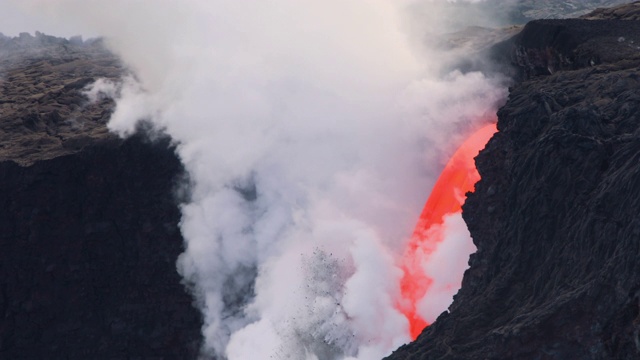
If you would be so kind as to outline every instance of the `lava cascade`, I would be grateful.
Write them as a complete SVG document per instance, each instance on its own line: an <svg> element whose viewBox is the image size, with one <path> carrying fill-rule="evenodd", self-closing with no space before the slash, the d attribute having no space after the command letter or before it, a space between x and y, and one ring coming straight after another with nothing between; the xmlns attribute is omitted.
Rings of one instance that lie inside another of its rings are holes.
<svg viewBox="0 0 640 360"><path fill-rule="evenodd" d="M497 130L495 122L481 128L471 135L457 150L448 162L434 186L419 219L404 255L402 267L404 274L400 284L401 290L401 299L398 304L399 310L407 317L410 327L410 336L415 340L425 327L430 324L418 313L417 305L428 293L433 281L424 271L423 266L437 247L444 239L444 229L443 225L445 216L461 212L466 193L472 191L480 176L475 167L474 158Z"/></svg>

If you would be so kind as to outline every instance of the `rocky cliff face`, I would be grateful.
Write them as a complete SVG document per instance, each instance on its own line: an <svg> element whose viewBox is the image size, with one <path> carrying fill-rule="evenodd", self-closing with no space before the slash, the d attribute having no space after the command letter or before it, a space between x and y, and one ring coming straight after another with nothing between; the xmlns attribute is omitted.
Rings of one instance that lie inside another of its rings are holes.
<svg viewBox="0 0 640 360"><path fill-rule="evenodd" d="M499 112L498 132L476 160L482 179L467 199L463 214L478 250L470 259L462 287L450 308L413 343L399 349L387 359L640 359L640 238L640 96L638 90L640 86L640 26L636 22L605 20L546 20L529 23L521 34L499 48L521 75L521 81L513 86L507 103Z"/></svg>
<svg viewBox="0 0 640 360"><path fill-rule="evenodd" d="M117 78L124 72L118 61L97 42L70 41L39 34L35 37L25 34L18 38L0 37L0 359L128 359L195 358L199 349L201 320L175 269L175 260L182 251L182 239L178 226L180 217L173 191L184 170L167 140L149 141L141 134L123 141L109 134L106 125L112 105L108 100L90 105L81 90L96 77Z"/></svg>

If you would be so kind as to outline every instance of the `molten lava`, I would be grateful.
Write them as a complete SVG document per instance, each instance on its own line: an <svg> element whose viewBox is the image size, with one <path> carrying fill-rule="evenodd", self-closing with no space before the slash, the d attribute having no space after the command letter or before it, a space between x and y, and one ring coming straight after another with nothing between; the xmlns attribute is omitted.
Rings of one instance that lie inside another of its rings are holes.
<svg viewBox="0 0 640 360"><path fill-rule="evenodd" d="M409 319L411 337L415 340L420 333L429 324L417 313L417 304L428 292L433 280L426 275L422 265L443 239L444 233L442 226L445 216L460 212L467 192L473 191L475 183L481 178L475 167L474 158L497 130L495 124L490 124L480 129L470 136L458 149L447 164L433 188L420 217L403 258L404 263L402 267L404 275L401 281L401 299L397 307Z"/></svg>

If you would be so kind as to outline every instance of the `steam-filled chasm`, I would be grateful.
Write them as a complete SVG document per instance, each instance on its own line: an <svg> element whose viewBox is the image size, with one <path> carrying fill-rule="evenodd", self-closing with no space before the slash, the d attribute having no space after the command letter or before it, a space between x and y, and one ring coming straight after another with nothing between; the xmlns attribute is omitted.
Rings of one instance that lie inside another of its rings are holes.
<svg viewBox="0 0 640 360"><path fill-rule="evenodd" d="M110 129L126 137L140 118L149 119L178 142L177 151L189 175L189 200L182 205L181 231L187 246L177 265L203 314L204 354L235 359L274 357L333 359L379 359L410 339L409 322L402 310L403 255L421 208L446 161L467 135L486 123L505 94L502 79L475 72L463 73L448 66L461 54L421 43L411 24L423 24L423 19L414 19L398 5L382 0L370 4L280 1L276 4L250 6L222 1L210 3L193 2L174 10L190 21L174 20L184 26L157 28L160 16L173 16L168 7L148 9L143 1L133 6L135 11L150 11L150 15L135 20L138 30L132 36L125 25L112 26L113 6L102 8L97 25L105 30L113 48L137 75L118 82L99 80L87 89L90 97L112 96L117 105L109 123ZM440 288L417 300L420 316L430 323L450 304L473 247L464 223L459 218L444 222L450 228L440 250L431 264L422 264ZM162 36L163 42L151 41L145 35Z"/></svg>

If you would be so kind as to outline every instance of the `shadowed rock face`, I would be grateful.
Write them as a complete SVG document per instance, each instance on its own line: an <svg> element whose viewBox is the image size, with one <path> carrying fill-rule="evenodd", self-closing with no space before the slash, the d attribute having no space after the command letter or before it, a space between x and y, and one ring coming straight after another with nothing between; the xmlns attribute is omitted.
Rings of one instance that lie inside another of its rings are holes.
<svg viewBox="0 0 640 360"><path fill-rule="evenodd" d="M501 45L511 56L512 63L523 75L523 81L513 86L506 104L498 113L498 132L475 160L482 179L468 197L463 214L478 250L470 259L470 268L465 274L462 287L450 308L413 343L398 349L389 359L640 359L640 228L640 65L639 50L627 41L640 38L640 26L634 21L545 20L531 23L510 43ZM560 54L574 59L550 72L536 71L541 49L552 58ZM582 55L589 58L599 54L598 61L580 61ZM625 36L625 41L618 41L613 36Z"/></svg>
<svg viewBox="0 0 640 360"><path fill-rule="evenodd" d="M71 42L41 35L0 40L0 92L0 265L0 359L194 359L199 351L201 319L199 313L192 305L192 297L185 292L175 266L183 242L178 226L180 214L173 192L184 170L167 139L148 142L142 134L123 141L109 134L105 125L113 104L107 100L90 106L80 90L97 76L117 78L123 71L116 59L97 43Z"/></svg>

